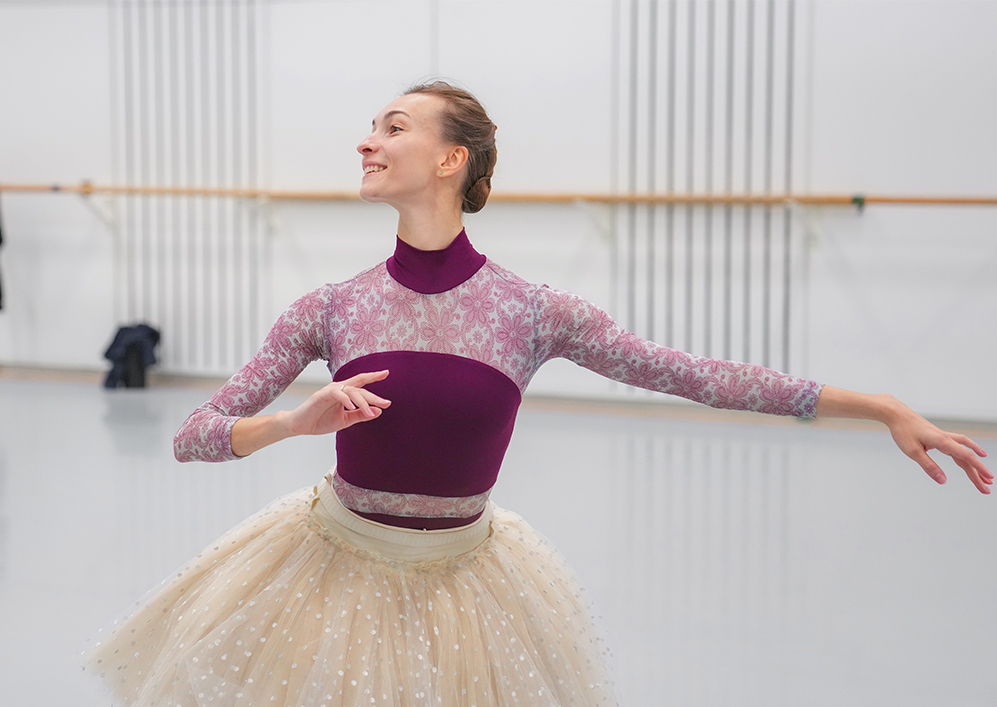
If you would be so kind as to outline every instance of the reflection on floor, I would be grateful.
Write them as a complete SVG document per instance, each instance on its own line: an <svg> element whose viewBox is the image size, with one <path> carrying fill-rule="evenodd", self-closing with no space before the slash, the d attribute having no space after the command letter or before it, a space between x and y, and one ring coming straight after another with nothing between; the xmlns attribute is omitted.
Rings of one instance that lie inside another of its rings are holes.
<svg viewBox="0 0 997 707"><path fill-rule="evenodd" d="M602 613L615 651L620 700L624 706L983 706L997 703L991 670L997 659L997 622L990 603L997 594L997 569L991 544L997 525L995 500L979 495L950 464L951 483L939 489L893 447L888 435L867 427L773 423L755 416L651 415L530 403L523 409L494 500L518 511L555 542L580 574ZM236 464L179 464L171 456L171 436L183 418L209 395L204 389L171 387L104 392L95 381L8 378L0 377L0 671L4 705L91 707L108 703L79 669L78 652L90 634L224 530L282 493L317 482L335 459L332 438L293 439ZM983 427L974 433L984 447L997 452L997 431ZM301 396L286 395L276 405L291 407Z"/></svg>

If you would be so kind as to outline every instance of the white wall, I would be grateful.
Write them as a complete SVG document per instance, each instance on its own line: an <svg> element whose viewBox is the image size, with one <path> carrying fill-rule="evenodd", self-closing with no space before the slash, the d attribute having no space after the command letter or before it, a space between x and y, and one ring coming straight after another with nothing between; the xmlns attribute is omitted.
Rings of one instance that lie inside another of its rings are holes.
<svg viewBox="0 0 997 707"><path fill-rule="evenodd" d="M990 350L997 339L997 207L918 207L878 206L862 212L834 210L815 215L810 302L809 375L867 391L889 391L920 409L942 416L997 419L997 379ZM997 46L997 4L986 0L949 2L819 2L814 4L812 46L813 68L808 188L815 192L980 195L997 196L997 133L992 129L997 115Z"/></svg>
<svg viewBox="0 0 997 707"><path fill-rule="evenodd" d="M440 0L438 30L433 28L430 2L395 1L274 3L266 7L264 116L265 182L277 188L354 189L360 162L354 150L378 109L411 82L436 74L457 79L479 94L499 127L500 155L496 190L599 191L610 189L613 3L608 0ZM889 1L800 3L799 46L809 94L801 97L802 189L817 192L997 194L997 138L991 128L997 108L997 47L991 38L997 26L997 3ZM807 290L796 306L808 322L793 372L853 388L891 391L929 414L997 420L997 401L987 394L997 382L987 349L997 338L991 327L997 313L997 208L871 206L864 209L810 209L805 213L811 239ZM41 3L0 4L0 182L111 182L113 157L108 6ZM3 194L0 210L7 240L0 253L7 308L0 315L0 362L103 369L101 355L116 325L110 228L77 196ZM601 207L493 205L466 221L479 249L526 277L573 290L611 308L609 213ZM337 281L388 255L395 225L391 209L354 204L268 204L273 275L264 297L269 320L299 293L325 281ZM609 390L603 382L568 365L543 370L534 390L599 395Z"/></svg>
<svg viewBox="0 0 997 707"><path fill-rule="evenodd" d="M0 183L76 183L87 178L99 183L109 181L112 149L109 109L107 13L103 7L17 3L0 5L0 134ZM6 242L0 249L0 272L3 278L5 309L0 312L0 362L75 367L101 367L100 357L113 330L111 233L85 202L70 196L3 194L0 212Z"/></svg>

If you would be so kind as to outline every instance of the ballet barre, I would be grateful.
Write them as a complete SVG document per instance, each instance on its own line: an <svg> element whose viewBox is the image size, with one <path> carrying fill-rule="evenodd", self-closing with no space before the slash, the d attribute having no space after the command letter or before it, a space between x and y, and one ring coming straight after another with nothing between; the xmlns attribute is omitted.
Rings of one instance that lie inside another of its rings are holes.
<svg viewBox="0 0 997 707"><path fill-rule="evenodd" d="M490 195L489 201L511 203L548 204L592 203L612 205L760 205L774 206L789 204L824 206L855 206L861 209L865 206L875 204L940 205L968 205L997 206L997 196L921 196L845 194L765 194L587 193L533 193L497 192ZM97 185L87 181L74 185L52 184L0 184L0 192L15 193L69 193L87 196L95 194L134 196L179 196L263 199L287 201L360 201L358 193L353 191L287 190L238 188L155 186L125 186Z"/></svg>

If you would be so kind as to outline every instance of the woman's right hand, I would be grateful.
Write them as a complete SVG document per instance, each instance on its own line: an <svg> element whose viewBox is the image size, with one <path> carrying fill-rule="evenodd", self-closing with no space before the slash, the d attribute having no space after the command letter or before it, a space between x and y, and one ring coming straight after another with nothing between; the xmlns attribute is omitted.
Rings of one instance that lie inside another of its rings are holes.
<svg viewBox="0 0 997 707"><path fill-rule="evenodd" d="M390 371L384 370L379 372L362 373L343 381L333 382L310 396L306 401L293 410L279 412L271 416L246 417L237 420L231 429L231 449L236 456L246 456L260 449L292 436L329 434L358 423L377 419L390 402L365 389L368 384L385 379Z"/></svg>
<svg viewBox="0 0 997 707"><path fill-rule="evenodd" d="M341 430L360 422L376 419L390 405L390 401L380 397L365 388L368 384L385 379L389 373L388 369L379 372L362 373L345 380L331 383L310 396L306 401L293 410L278 414L283 418L282 422L290 436L327 434Z"/></svg>

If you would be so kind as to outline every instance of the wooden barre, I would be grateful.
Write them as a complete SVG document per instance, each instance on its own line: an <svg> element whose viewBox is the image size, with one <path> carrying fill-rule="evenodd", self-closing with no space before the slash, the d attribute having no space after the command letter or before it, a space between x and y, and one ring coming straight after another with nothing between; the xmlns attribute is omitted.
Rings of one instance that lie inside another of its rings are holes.
<svg viewBox="0 0 997 707"><path fill-rule="evenodd" d="M754 205L780 205L785 204L859 206L874 204L952 205L978 205L997 206L997 197L933 196L914 196L807 194L671 194L645 193L621 194L595 193L507 193L497 192L488 197L493 202L547 204L594 203L617 205L640 204L665 205L671 204ZM300 191L267 189L136 186L103 186L84 182L78 185L40 184L0 184L0 192L17 193L72 193L84 195L100 194L142 196L195 196L282 200L289 201L360 201L356 191Z"/></svg>

